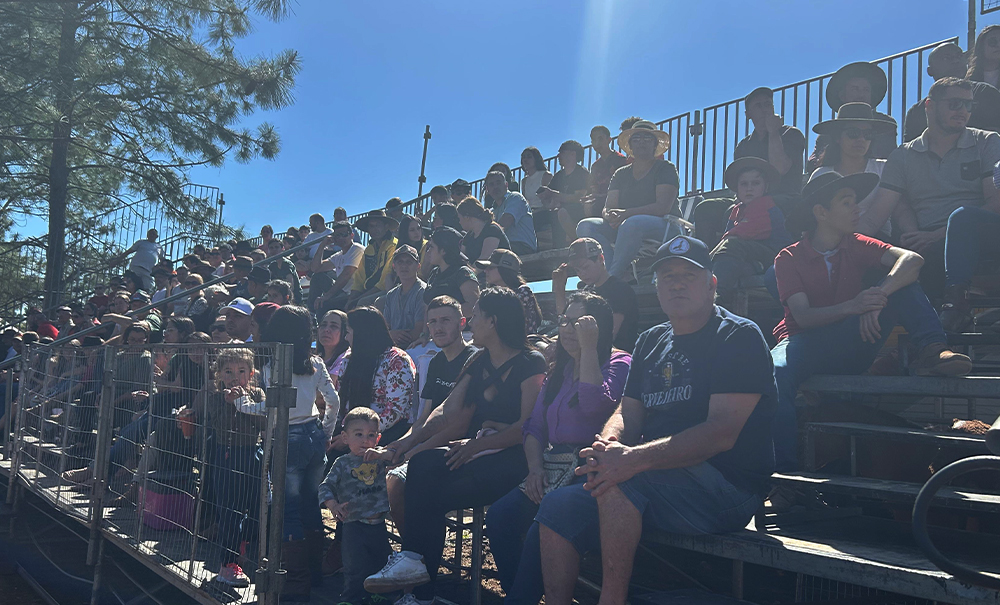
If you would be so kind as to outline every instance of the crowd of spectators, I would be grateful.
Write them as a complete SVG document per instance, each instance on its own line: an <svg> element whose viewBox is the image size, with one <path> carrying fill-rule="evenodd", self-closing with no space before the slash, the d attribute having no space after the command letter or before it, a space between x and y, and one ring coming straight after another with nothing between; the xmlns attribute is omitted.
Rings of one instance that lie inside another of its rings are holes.
<svg viewBox="0 0 1000 605"><path fill-rule="evenodd" d="M4 331L3 344L16 356L24 343L61 338L98 324L106 327L78 347L165 342L277 342L294 344L298 400L290 416L284 544L285 600L308 599L318 561L321 505L340 523L345 579L343 602L361 604L369 594L403 590L402 605L427 605L433 600L448 511L488 505L487 530L503 588L510 603L569 605L582 554L600 549L604 572L602 602L625 603L634 552L644 526L688 534L727 532L743 527L765 499L782 497L767 484L772 472L798 468L796 402L797 386L815 373L858 374L867 371L896 324L906 328L914 352L908 370L917 375L957 376L969 373L972 360L948 349L946 334L972 327L970 288L980 258L995 258L1000 227L998 106L1000 27L983 30L971 60L952 42L933 50L926 69L936 82L905 118L905 142L897 147L897 122L876 110L887 92L886 76L875 64L850 63L830 79L826 96L834 116L813 126L818 142L807 162L805 135L776 114L771 89L757 87L744 100L752 130L738 145L723 178L733 197L703 201L728 213L724 229L697 224L692 234L678 214L678 169L664 157L672 138L651 122L633 117L622 123L615 152L609 128L596 125L589 135L598 158L587 171L582 144L571 140L559 146L559 170L551 175L535 146L522 151L520 183L502 162L487 171L482 201L464 180L432 188L428 212L408 215L397 197L351 224L340 207L330 227L319 213L279 237L265 225L258 248L244 241L195 248L176 264L164 259L154 230L130 249L129 272L96 291L85 304L60 307L52 320L36 308L28 313L28 332ZM219 362L216 377L222 384L210 425L243 432L238 451L216 451L218 465L234 471L252 468L270 370L244 351ZM768 337L751 321L726 310L744 278L760 276L783 307L785 317ZM525 256L552 247L568 247L566 261L550 274L556 314L547 339L541 308L521 273ZM649 239L658 245L649 268L664 322L640 334L633 262ZM223 561L217 581L244 586L247 578L232 558ZM170 360L163 388L185 381L186 362ZM402 536L402 551L390 551L384 520L390 514ZM120 434L145 439L138 422L120 423ZM238 492L235 475L221 477L218 493ZM76 469L66 476L85 481L93 469ZM232 519L219 521L231 537L239 533ZM566 291L571 272L580 280L576 291ZM135 454L112 452L113 465ZM311 243L288 259L282 252ZM64 384L44 385L57 396ZM185 413L184 400L167 402ZM256 378L241 382L230 371Z"/></svg>

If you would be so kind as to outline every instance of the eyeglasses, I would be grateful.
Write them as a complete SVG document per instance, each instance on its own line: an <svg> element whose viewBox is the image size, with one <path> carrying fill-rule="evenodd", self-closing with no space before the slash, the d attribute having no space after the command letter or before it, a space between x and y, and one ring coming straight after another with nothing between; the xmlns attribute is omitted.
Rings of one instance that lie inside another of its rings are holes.
<svg viewBox="0 0 1000 605"><path fill-rule="evenodd" d="M874 135L874 131L872 129L851 128L844 130L844 133L849 139L856 140L863 138L866 140L871 141Z"/></svg>
<svg viewBox="0 0 1000 605"><path fill-rule="evenodd" d="M571 326L575 326L576 322L579 318L570 317L564 314L558 316L557 321L557 325L561 328Z"/></svg>
<svg viewBox="0 0 1000 605"><path fill-rule="evenodd" d="M976 101L969 99L951 98L947 100L947 108L952 111L957 111L964 108L966 111L971 113L977 105Z"/></svg>
<svg viewBox="0 0 1000 605"><path fill-rule="evenodd" d="M211 326L211 331L212 333L216 332L225 331L226 330L225 326L221 324Z"/></svg>

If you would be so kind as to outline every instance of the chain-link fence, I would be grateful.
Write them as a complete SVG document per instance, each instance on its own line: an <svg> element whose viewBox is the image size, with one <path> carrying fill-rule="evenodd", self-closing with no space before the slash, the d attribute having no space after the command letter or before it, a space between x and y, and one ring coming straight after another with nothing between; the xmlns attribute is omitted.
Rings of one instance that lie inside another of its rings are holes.
<svg viewBox="0 0 1000 605"><path fill-rule="evenodd" d="M270 489L278 474L271 468L272 444L288 432L274 431L279 413L267 404L264 369L283 368L285 349L266 345L197 343L88 348L75 343L56 347L29 347L20 375L20 395L14 405L13 469L28 489L68 513L92 524L94 531L164 568L175 583L214 602L257 602L257 570L266 567L265 556L277 561L275 544L268 547L268 517L279 508L272 500L283 502L280 491Z"/></svg>

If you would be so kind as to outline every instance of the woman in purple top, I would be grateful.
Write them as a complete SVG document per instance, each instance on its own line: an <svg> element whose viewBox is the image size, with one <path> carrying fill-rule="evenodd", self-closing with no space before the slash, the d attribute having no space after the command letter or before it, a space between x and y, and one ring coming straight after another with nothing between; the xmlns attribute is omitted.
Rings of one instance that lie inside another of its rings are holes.
<svg viewBox="0 0 1000 605"><path fill-rule="evenodd" d="M493 504L486 514L486 528L501 584L507 595L507 602L538 602L543 594L537 531L525 538L543 496L558 485L549 485L549 478L555 476L560 454L572 460L580 448L590 445L620 401L632 358L627 352L612 349L614 320L611 308L603 298L591 292L583 291L570 296L564 315L560 316L558 346L554 362L550 367L531 416L524 426L524 447L529 473L523 484Z"/></svg>

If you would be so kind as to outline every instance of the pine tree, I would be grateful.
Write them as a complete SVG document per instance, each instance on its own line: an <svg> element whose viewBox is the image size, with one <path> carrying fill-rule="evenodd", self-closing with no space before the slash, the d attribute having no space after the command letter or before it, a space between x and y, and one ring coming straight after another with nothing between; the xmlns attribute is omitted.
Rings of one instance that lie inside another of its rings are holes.
<svg viewBox="0 0 1000 605"><path fill-rule="evenodd" d="M273 126L264 122L252 129L242 124L257 109L272 110L291 105L294 79L300 68L297 52L285 49L271 57L242 57L234 43L251 33L255 15L278 21L288 13L288 0L125 0L21 1L0 0L0 235L19 213L48 217L49 227L46 276L47 306L57 304L62 288L66 224L138 196L161 203L166 211L190 221L209 221L210 206L184 195L182 188L188 169L200 165L221 166L228 156L245 163L255 158L274 159L281 145Z"/></svg>

